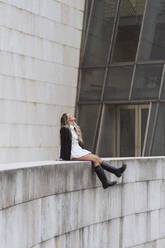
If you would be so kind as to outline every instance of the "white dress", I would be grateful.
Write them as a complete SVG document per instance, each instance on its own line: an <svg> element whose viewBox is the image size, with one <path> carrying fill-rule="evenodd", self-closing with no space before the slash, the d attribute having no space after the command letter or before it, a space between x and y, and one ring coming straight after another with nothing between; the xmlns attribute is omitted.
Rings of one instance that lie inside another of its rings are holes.
<svg viewBox="0 0 165 248"><path fill-rule="evenodd" d="M78 142L78 136L74 129L74 126L72 125L70 125L70 127L72 135L72 140L71 155L71 159L74 158L78 158L86 155L91 153L91 152L85 149L81 148L81 147Z"/></svg>

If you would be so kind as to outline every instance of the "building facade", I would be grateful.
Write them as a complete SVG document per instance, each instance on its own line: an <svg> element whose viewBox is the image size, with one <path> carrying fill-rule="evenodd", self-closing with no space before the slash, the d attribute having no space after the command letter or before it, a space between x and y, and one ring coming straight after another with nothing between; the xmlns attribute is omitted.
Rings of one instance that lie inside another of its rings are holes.
<svg viewBox="0 0 165 248"><path fill-rule="evenodd" d="M165 0L90 0L86 1L84 20L84 30L82 39L79 80L77 96L77 105L76 112L80 126L84 135L84 140L87 148L102 156L114 157L115 156L146 156L165 155Z"/></svg>
<svg viewBox="0 0 165 248"><path fill-rule="evenodd" d="M84 8L84 0L2 0L0 3L0 99L0 163L10 162L52 160L58 158L59 154L59 139L60 117L65 112L69 112L74 113L77 87L77 82L81 39Z"/></svg>

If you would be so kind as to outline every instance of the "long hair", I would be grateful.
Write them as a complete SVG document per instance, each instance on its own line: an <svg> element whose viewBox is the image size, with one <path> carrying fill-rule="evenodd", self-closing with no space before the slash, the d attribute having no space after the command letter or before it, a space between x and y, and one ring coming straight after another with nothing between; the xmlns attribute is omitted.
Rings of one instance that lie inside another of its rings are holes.
<svg viewBox="0 0 165 248"><path fill-rule="evenodd" d="M65 126L69 127L68 119L67 114L68 113L64 113L61 118L61 129L64 125Z"/></svg>
<svg viewBox="0 0 165 248"><path fill-rule="evenodd" d="M78 141L81 143L83 143L82 133L80 128L78 124L77 126L77 124L74 120L74 124L73 122L75 130L78 136ZM70 130L70 128L68 120L67 113L64 113L61 118L61 129L63 126L67 126Z"/></svg>

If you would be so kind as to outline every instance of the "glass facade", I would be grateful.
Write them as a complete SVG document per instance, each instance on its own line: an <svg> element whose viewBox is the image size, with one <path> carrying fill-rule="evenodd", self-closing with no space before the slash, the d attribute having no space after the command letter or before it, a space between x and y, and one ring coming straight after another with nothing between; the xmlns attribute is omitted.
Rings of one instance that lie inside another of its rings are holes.
<svg viewBox="0 0 165 248"><path fill-rule="evenodd" d="M116 37L114 40L114 49L112 59L113 62L117 62L134 61L135 59L137 48L139 36L142 20L144 7L145 5L145 0L122 0L120 4L121 4L119 12L119 22L118 24Z"/></svg>
<svg viewBox="0 0 165 248"><path fill-rule="evenodd" d="M76 113L78 121L83 133L85 146L93 152L103 157L128 156L146 156L165 155L165 59L165 0L92 0L86 2L86 20L84 23L84 29L82 42L79 83L76 108Z"/></svg>
<svg viewBox="0 0 165 248"><path fill-rule="evenodd" d="M132 94L132 99L158 99L159 91L160 87L161 79L163 68L163 64L150 64L146 65L137 65L135 74L134 83Z"/></svg>
<svg viewBox="0 0 165 248"><path fill-rule="evenodd" d="M129 98L129 91L131 83L133 68L133 66L117 66L113 67L110 67L109 70L105 87L104 94L104 100L110 100L108 99L118 100L116 99L120 100L124 99L128 100Z"/></svg>

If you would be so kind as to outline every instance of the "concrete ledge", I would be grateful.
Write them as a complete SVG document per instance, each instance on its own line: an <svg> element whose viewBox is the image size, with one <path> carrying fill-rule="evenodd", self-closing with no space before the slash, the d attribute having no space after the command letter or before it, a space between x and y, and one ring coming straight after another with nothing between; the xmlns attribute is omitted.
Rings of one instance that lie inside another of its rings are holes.
<svg viewBox="0 0 165 248"><path fill-rule="evenodd" d="M165 157L147 157L143 158L132 158L104 159L112 162L113 166L120 167L123 162L127 163L127 169L122 178L117 178L118 184L108 189L103 190L100 182L96 176L91 166L90 162L62 161L45 161L29 163L4 164L0 166L0 240L2 248L59 248L71 248L75 247L90 248L104 248L149 247L147 244L157 248L163 248L165 235ZM106 173L111 180L117 179L112 174Z"/></svg>

